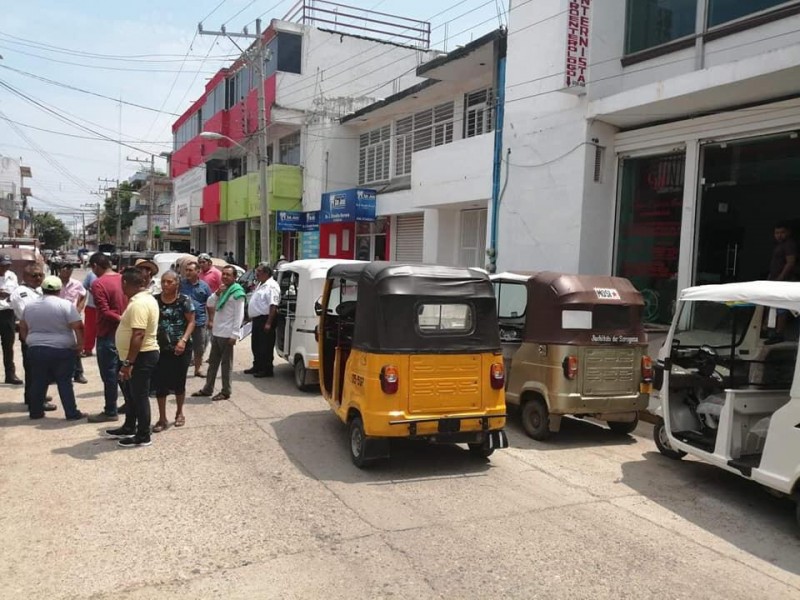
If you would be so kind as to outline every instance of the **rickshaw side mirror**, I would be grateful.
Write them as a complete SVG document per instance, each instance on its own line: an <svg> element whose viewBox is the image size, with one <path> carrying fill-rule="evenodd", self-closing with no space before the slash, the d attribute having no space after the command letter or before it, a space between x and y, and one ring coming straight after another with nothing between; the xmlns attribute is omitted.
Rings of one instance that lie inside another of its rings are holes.
<svg viewBox="0 0 800 600"><path fill-rule="evenodd" d="M322 298L322 296L315 301L314 309L317 316L321 315L323 311L323 307L321 302Z"/></svg>

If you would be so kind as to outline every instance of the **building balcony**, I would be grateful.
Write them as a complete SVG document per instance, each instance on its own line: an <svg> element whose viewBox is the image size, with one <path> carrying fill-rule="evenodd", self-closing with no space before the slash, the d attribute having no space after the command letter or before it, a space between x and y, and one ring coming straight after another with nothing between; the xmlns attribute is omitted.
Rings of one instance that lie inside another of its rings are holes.
<svg viewBox="0 0 800 600"><path fill-rule="evenodd" d="M414 206L431 208L455 204L484 201L491 197L494 142L494 134L490 132L417 152L412 155L411 186Z"/></svg>
<svg viewBox="0 0 800 600"><path fill-rule="evenodd" d="M251 218L260 216L259 175L257 171L227 182L226 190L221 199L220 220L231 221ZM269 166L267 170L268 180L268 199L270 212L302 209L302 170L299 166L275 164Z"/></svg>

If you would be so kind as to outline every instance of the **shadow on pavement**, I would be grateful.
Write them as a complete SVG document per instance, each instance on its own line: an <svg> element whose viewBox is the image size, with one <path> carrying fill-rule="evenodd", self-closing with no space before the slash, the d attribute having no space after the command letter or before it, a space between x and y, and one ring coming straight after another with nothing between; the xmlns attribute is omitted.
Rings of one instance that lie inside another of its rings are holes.
<svg viewBox="0 0 800 600"><path fill-rule="evenodd" d="M72 446L53 449L52 454L67 455L73 458L83 460L97 460L100 454L117 451L121 449L117 446L117 440L103 437L93 437L92 439L81 441Z"/></svg>
<svg viewBox="0 0 800 600"><path fill-rule="evenodd" d="M525 432L521 424L518 411L510 411L507 421L506 428L511 438L510 443L515 448L533 449L543 451L576 449L590 447L603 447L631 445L637 443L636 438L632 435L614 433L602 424L586 419L578 419L567 417L562 419L561 428L558 433L552 433L548 441L540 442L532 439Z"/></svg>
<svg viewBox="0 0 800 600"><path fill-rule="evenodd" d="M390 458L377 462L366 469L359 469L352 464L349 452L347 430L332 411L318 411L292 415L263 425L264 428L272 428L279 444L300 471L318 480L348 483L371 483L378 484L392 482L482 475L487 473L491 466L491 459L485 459L474 456L463 446L448 444L441 445L401 439L391 441Z"/></svg>
<svg viewBox="0 0 800 600"><path fill-rule="evenodd" d="M800 547L794 504L791 500L772 496L757 484L716 467L696 460L675 461L655 452L646 452L641 461L629 462L622 465L623 483L658 505L744 551L794 574L800 574Z"/></svg>

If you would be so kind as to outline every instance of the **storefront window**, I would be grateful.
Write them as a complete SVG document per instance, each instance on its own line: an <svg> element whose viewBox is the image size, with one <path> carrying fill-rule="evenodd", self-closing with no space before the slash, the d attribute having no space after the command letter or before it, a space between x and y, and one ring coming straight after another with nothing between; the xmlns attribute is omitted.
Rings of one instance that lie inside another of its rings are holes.
<svg viewBox="0 0 800 600"><path fill-rule="evenodd" d="M694 34L697 14L697 0L628 0L626 15L626 53L633 53L673 41L680 38Z"/></svg>
<svg viewBox="0 0 800 600"><path fill-rule="evenodd" d="M786 0L708 0L708 27L712 27L758 12L786 3Z"/></svg>
<svg viewBox="0 0 800 600"><path fill-rule="evenodd" d="M389 229L389 221L387 217L382 217L373 222L365 222L361 221L356 223L356 249L355 258L358 260L364 260L368 261L377 260L387 260L386 249L387 236Z"/></svg>
<svg viewBox="0 0 800 600"><path fill-rule="evenodd" d="M684 178L685 154L668 155L625 160L622 166L616 256L616 274L629 279L643 294L646 302L645 320L652 323L667 324L671 321L676 296Z"/></svg>

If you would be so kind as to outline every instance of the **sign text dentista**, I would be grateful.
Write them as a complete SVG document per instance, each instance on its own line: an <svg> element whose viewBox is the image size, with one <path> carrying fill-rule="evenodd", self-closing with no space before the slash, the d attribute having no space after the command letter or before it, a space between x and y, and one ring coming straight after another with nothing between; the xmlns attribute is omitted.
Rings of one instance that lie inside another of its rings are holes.
<svg viewBox="0 0 800 600"><path fill-rule="evenodd" d="M590 32L591 0L570 0L568 4L567 50L566 57L565 84L567 88L586 87L589 62Z"/></svg>

